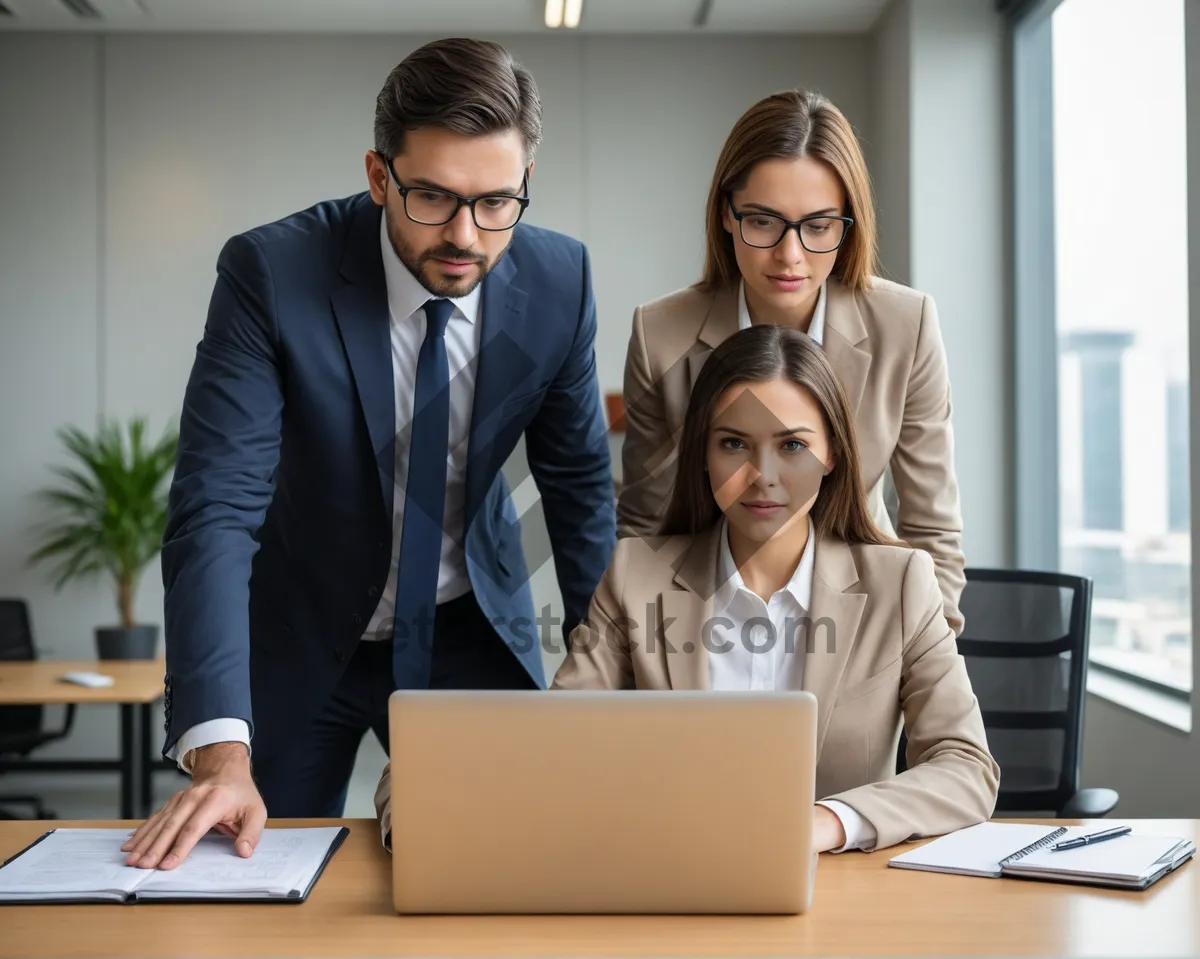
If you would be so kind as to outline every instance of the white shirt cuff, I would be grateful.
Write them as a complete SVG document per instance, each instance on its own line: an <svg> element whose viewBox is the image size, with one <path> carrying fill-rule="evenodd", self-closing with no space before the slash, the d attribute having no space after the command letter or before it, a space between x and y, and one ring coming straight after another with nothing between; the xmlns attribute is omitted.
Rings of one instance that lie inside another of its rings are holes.
<svg viewBox="0 0 1200 959"><path fill-rule="evenodd" d="M184 765L184 759L191 750L222 742L241 742L250 748L249 726L243 719L223 718L200 723L188 729L177 741L173 749L168 752L168 758L176 761L180 768L189 773L191 769Z"/></svg>
<svg viewBox="0 0 1200 959"><path fill-rule="evenodd" d="M874 826L853 808L837 800L827 800L816 803L831 810L841 822L846 835L845 845L831 852L839 853L848 851L873 848L877 838L877 832Z"/></svg>

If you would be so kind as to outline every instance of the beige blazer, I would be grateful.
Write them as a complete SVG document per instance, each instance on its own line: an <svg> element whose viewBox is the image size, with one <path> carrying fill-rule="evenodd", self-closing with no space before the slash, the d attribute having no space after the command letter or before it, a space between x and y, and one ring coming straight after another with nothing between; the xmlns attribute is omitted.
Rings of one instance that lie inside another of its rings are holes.
<svg viewBox="0 0 1200 959"><path fill-rule="evenodd" d="M856 425L863 479L876 520L884 531L930 553L935 563L946 619L958 635L964 623L958 605L965 579L959 494L955 471L949 376L933 299L894 282L875 278L870 289L855 293L832 277L827 284L826 319L823 348L848 397ZM710 294L692 286L636 309L623 379L626 427L622 456L623 474L618 506L618 536L655 535L675 476L676 449L693 383L711 351L738 329L736 286ZM894 527L884 505L883 478L889 466L898 501L897 521Z"/></svg>
<svg viewBox="0 0 1200 959"><path fill-rule="evenodd" d="M980 711L952 630L947 625L931 559L924 551L892 546L850 546L840 540L825 537L816 543L809 629L797 636L797 650L804 649L803 687L818 700L816 796L848 804L876 827L878 848L975 824L991 817L997 796L999 769L989 752ZM622 538L592 601L587 621L572 633L572 648L553 681L553 689L705 689L709 687L705 623L714 613L720 524L695 537ZM907 733L907 772L896 775L897 748L902 724Z"/></svg>

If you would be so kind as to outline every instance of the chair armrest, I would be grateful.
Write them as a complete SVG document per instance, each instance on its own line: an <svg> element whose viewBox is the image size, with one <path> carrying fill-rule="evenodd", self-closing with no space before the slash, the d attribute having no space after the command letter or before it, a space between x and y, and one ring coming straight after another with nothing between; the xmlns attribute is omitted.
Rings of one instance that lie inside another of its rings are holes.
<svg viewBox="0 0 1200 959"><path fill-rule="evenodd" d="M66 707L63 724L62 728L54 733L54 739L60 739L65 738L70 732L74 723L76 708L76 704L70 702Z"/></svg>
<svg viewBox="0 0 1200 959"><path fill-rule="evenodd" d="M1119 800L1119 795L1115 790L1100 787L1080 789L1058 812L1059 818L1101 818L1110 813L1116 806Z"/></svg>

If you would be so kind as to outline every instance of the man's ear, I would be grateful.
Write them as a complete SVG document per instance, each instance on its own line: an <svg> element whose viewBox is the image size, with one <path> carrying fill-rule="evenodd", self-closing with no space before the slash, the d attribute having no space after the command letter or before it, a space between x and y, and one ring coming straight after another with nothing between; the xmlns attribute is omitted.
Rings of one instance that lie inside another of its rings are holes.
<svg viewBox="0 0 1200 959"><path fill-rule="evenodd" d="M368 150L365 159L365 166L368 182L368 186L373 202L378 206L385 206L387 182L389 175L386 162L375 150Z"/></svg>

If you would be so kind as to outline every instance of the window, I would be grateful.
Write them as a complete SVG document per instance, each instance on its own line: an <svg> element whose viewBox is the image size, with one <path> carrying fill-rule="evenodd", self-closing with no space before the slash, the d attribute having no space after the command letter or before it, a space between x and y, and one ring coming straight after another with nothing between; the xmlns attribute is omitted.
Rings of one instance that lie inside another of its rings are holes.
<svg viewBox="0 0 1200 959"><path fill-rule="evenodd" d="M1016 77L1017 226L1018 382L1018 433L1038 409L1054 418L1041 441L1018 439L1018 510L1029 507L1046 529L1023 524L1018 532L1020 560L1094 578L1091 662L1182 693L1192 686L1185 70L1183 0L1062 0L1038 26L1017 32L1016 70L1029 66L1035 79ZM1038 349L1051 351L1054 361L1022 367L1021 358ZM1032 103L1039 81L1049 102L1045 108ZM1046 262L1034 264L1023 242ZM1038 80L1038 56L1045 62Z"/></svg>

